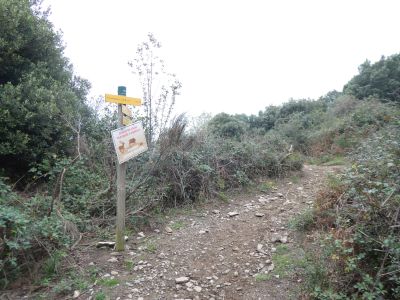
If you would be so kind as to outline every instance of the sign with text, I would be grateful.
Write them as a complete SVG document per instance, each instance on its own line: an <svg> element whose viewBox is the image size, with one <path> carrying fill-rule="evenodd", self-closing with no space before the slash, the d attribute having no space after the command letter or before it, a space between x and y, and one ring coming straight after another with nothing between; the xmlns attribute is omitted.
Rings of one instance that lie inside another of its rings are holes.
<svg viewBox="0 0 400 300"><path fill-rule="evenodd" d="M116 129L111 132L114 146L117 154L119 164L122 164L130 159L135 157L144 152L148 149L144 131L141 122L137 122L129 126L126 126Z"/></svg>
<svg viewBox="0 0 400 300"><path fill-rule="evenodd" d="M137 106L141 105L141 99L139 98L125 97L127 96L119 95L105 94L105 101L107 102L111 102L121 104L126 104L130 105Z"/></svg>

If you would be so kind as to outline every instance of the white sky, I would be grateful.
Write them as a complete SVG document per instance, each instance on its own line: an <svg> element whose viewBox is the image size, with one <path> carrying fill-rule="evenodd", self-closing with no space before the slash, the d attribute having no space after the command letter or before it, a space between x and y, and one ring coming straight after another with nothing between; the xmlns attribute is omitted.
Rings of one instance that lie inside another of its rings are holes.
<svg viewBox="0 0 400 300"><path fill-rule="evenodd" d="M51 6L52 14L50 18L56 29L61 29L66 47L65 55L70 58L76 73L92 82L91 96L96 96L108 93L117 94L117 85L127 85L127 96L141 97L142 93L137 79L127 64L135 55L137 45L146 39L149 31L163 44L163 56L168 71L176 73L183 85L181 96L177 97L176 111L197 115L203 112L218 112L256 114L268 105L281 103L291 98L317 98L334 89L341 90L344 84L357 73L357 67L366 59L375 61L382 57L400 52L400 1L379 0L373 1L339 0L221 1L127 0L44 0L44 6Z"/></svg>

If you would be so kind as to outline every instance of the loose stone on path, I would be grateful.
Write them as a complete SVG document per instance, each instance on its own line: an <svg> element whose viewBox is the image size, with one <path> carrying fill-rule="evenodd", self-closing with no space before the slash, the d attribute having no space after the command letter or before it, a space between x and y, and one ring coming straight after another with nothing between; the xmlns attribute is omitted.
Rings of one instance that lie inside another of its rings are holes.
<svg viewBox="0 0 400 300"><path fill-rule="evenodd" d="M176 284L182 284L187 282L191 279L188 277L182 276L184 277L179 277L175 279Z"/></svg>
<svg viewBox="0 0 400 300"><path fill-rule="evenodd" d="M239 212L235 211L231 212L229 212L228 215L229 217L233 217L239 215Z"/></svg>

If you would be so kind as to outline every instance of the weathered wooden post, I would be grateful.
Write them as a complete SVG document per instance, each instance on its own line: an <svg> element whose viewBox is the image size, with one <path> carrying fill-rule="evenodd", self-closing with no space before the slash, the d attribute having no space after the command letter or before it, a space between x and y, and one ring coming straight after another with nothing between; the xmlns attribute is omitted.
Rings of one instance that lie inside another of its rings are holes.
<svg viewBox="0 0 400 300"><path fill-rule="evenodd" d="M125 247L125 241L124 237L125 229L125 215L126 181L126 162L117 165L117 198L116 231L116 238L115 251L124 251ZM118 123L119 127L124 127L123 121L122 104L118 104ZM118 86L118 95L122 96L126 96L126 87L122 86Z"/></svg>
<svg viewBox="0 0 400 300"><path fill-rule="evenodd" d="M118 158L117 171L117 205L116 228L116 234L115 251L125 251L125 240L124 236L125 230L125 212L126 190L126 162L132 158L147 150L147 145L143 129L140 123L138 122L131 125L132 121L131 119L132 115L131 111L126 107L126 104L134 105L136 106L141 105L141 99L126 97L126 87L122 86L118 86L118 95L114 95L106 94L104 99L108 102L118 103L118 129L112 131L111 133L116 153Z"/></svg>

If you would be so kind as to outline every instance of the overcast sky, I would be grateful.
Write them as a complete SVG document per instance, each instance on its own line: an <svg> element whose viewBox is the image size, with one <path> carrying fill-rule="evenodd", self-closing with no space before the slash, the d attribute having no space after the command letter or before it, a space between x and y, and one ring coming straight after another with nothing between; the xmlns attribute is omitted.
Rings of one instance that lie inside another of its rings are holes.
<svg viewBox="0 0 400 300"><path fill-rule="evenodd" d="M344 84L356 74L358 66L367 59L375 61L382 57L400 52L399 30L400 26L400 1L379 0L375 1L331 0L229 1L184 1L162 0L158 1L114 0L45 0L44 6L51 6L52 14L50 18L56 29L61 29L66 47L65 54L73 63L75 72L92 83L91 95L117 94L117 85L127 85L127 96L141 97L140 85L127 63L135 57L137 45L145 40L148 32L152 32L161 43L167 70L176 74L184 86L177 100L177 111L197 115L203 112L221 112L255 114L269 105L282 103L291 98L317 98L333 89L341 90Z"/></svg>

